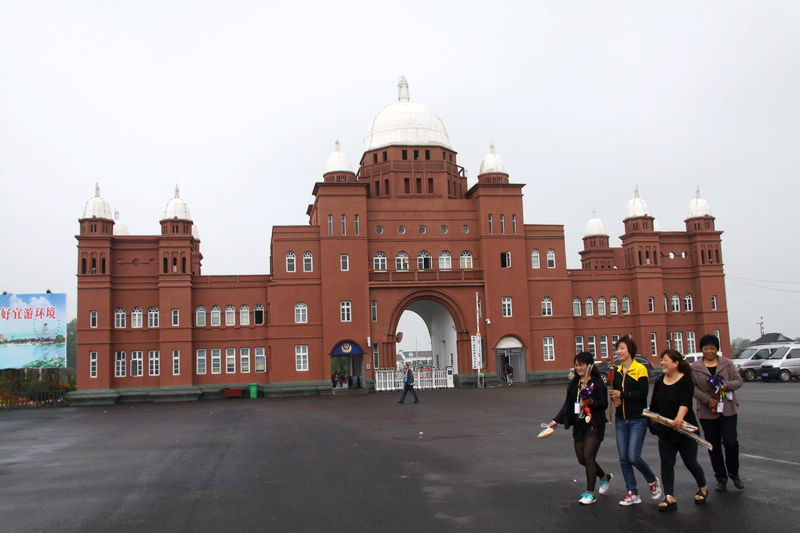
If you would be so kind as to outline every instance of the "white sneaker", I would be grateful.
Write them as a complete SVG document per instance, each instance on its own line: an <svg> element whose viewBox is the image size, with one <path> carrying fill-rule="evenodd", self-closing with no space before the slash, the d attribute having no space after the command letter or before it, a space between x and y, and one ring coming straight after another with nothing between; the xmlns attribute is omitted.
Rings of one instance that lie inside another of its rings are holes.
<svg viewBox="0 0 800 533"><path fill-rule="evenodd" d="M648 484L649 491L652 499L657 500L661 498L662 492L660 481L657 476L653 483Z"/></svg>
<svg viewBox="0 0 800 533"><path fill-rule="evenodd" d="M607 472L607 480L599 480L598 494L602 495L606 494L609 488L610 482L613 478L613 474Z"/></svg>
<svg viewBox="0 0 800 533"><path fill-rule="evenodd" d="M584 492L579 500L579 503L583 505L588 505L593 504L597 501L596 500L593 494L589 492Z"/></svg>
<svg viewBox="0 0 800 533"><path fill-rule="evenodd" d="M624 506L630 506L636 504L640 504L641 500L639 496L631 493L631 491L627 491L625 498L619 501L619 505Z"/></svg>

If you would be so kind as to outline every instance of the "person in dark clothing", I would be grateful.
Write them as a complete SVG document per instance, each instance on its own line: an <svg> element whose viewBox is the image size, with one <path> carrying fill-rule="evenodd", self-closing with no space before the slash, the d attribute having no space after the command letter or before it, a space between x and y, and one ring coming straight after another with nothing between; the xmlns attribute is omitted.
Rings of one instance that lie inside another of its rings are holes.
<svg viewBox="0 0 800 533"><path fill-rule="evenodd" d="M663 416L674 420L673 427L678 429L685 422L696 425L697 420L692 409L694 390L691 367L676 350L666 350L661 354L662 376L656 381L650 405L650 410ZM651 422L659 440L659 453L661 460L661 475L666 496L663 502L659 503L659 511L674 511L677 507L677 501L674 495L674 468L678 452L685 465L694 477L698 487L695 497L695 504L704 504L708 496L708 489L703 469L697 461L697 442L668 427Z"/></svg>
<svg viewBox="0 0 800 533"><path fill-rule="evenodd" d="M585 505L593 504L596 500L594 493L596 481L600 479L599 494L605 494L612 475L606 473L595 460L604 435L607 419L605 413L608 403L608 395L607 388L594 364L593 355L588 352L581 352L574 357L575 376L568 384L565 401L558 413L547 426L552 428L561 423L566 428L572 427L575 453L579 463L585 467L586 479L586 491L581 494L579 503Z"/></svg>
<svg viewBox="0 0 800 533"><path fill-rule="evenodd" d="M509 364L511 363L506 363L505 366L504 371L506 379L507 385L512 387L513 383L513 367Z"/></svg>
<svg viewBox="0 0 800 533"><path fill-rule="evenodd" d="M403 404L405 399L408 392L410 392L414 398L414 403L419 403L419 400L415 391L414 386L414 374L407 362L404 365L404 380L403 393L398 403Z"/></svg>

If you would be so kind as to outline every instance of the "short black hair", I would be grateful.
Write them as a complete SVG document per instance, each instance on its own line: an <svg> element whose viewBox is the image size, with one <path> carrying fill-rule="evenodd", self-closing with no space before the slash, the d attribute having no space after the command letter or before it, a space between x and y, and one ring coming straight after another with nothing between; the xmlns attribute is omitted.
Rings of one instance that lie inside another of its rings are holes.
<svg viewBox="0 0 800 533"><path fill-rule="evenodd" d="M700 343L701 351L703 347L709 345L714 345L718 351L720 347L720 341L715 335L707 334L701 338Z"/></svg>

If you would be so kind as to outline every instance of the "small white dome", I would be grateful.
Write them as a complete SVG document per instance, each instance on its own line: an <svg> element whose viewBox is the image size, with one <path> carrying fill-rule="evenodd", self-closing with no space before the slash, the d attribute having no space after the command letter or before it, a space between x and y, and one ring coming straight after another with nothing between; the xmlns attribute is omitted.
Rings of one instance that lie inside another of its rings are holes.
<svg viewBox="0 0 800 533"><path fill-rule="evenodd" d="M653 222L653 230L659 232L657 231L662 231L660 222L658 219L654 219Z"/></svg>
<svg viewBox="0 0 800 533"><path fill-rule="evenodd" d="M596 236L608 236L603 223L601 219L596 216L596 212L593 211L591 220L590 218L586 225L584 237Z"/></svg>
<svg viewBox="0 0 800 533"><path fill-rule="evenodd" d="M448 134L441 119L424 105L410 102L408 84L405 78L401 77L398 84L398 102L390 104L382 109L373 119L369 125L364 140L364 152L393 145L440 146L451 150Z"/></svg>
<svg viewBox="0 0 800 533"><path fill-rule="evenodd" d="M119 211L115 209L114 214L114 220L113 235L129 235L129 232L127 224L119 219Z"/></svg>
<svg viewBox="0 0 800 533"><path fill-rule="evenodd" d="M167 219L176 219L191 220L191 217L188 205L179 197L179 189L176 184L175 193L175 197L168 202L165 208L162 220Z"/></svg>
<svg viewBox="0 0 800 533"><path fill-rule="evenodd" d="M95 192L95 196L89 199L86 204L84 209L82 218L95 218L112 219L111 209L108 203L104 199L100 197L100 193L99 184L96 184Z"/></svg>
<svg viewBox="0 0 800 533"><path fill-rule="evenodd" d="M691 218L707 216L712 216L710 203L700 196L699 186L696 190L695 198L692 199L689 204L687 218Z"/></svg>
<svg viewBox="0 0 800 533"><path fill-rule="evenodd" d="M649 216L649 208L645 200L639 197L638 186L634 189L634 197L627 202L626 209L626 219L634 217Z"/></svg>
<svg viewBox="0 0 800 533"><path fill-rule="evenodd" d="M479 174L492 173L506 173L504 161L500 155L496 154L493 142L489 147L489 151L482 161L480 167Z"/></svg>
<svg viewBox="0 0 800 533"><path fill-rule="evenodd" d="M345 154L341 150L338 138L335 142L335 150L327 157L325 168L325 173L336 172L353 172L351 164Z"/></svg>

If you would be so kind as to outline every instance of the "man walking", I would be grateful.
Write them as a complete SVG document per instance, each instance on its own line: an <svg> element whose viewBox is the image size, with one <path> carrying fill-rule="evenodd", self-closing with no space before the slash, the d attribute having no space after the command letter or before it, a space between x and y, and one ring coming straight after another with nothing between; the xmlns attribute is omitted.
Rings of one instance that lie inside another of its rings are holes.
<svg viewBox="0 0 800 533"><path fill-rule="evenodd" d="M419 403L417 395L414 388L414 375L407 362L404 365L404 382L403 393L398 403L403 404L406 396L409 390L414 398L414 403Z"/></svg>

